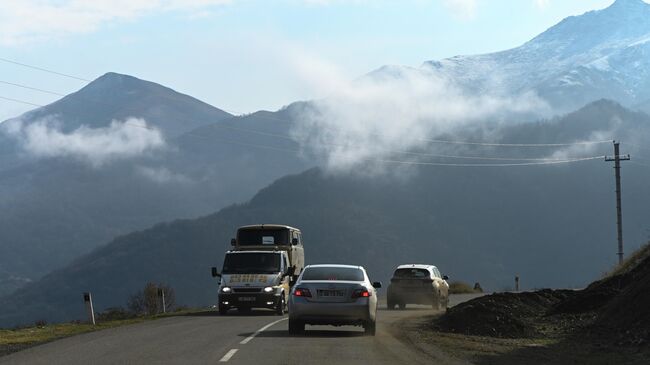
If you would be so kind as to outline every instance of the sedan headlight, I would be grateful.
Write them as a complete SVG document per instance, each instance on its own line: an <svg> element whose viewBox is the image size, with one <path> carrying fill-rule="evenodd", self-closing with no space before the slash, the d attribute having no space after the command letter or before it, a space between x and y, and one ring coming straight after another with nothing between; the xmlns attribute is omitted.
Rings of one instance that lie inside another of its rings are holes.
<svg viewBox="0 0 650 365"><path fill-rule="evenodd" d="M221 290L222 293L229 293L233 290L229 287L225 286L226 287L222 287Z"/></svg>
<svg viewBox="0 0 650 365"><path fill-rule="evenodd" d="M274 291L274 288L272 287L266 287L263 289L265 293L270 293Z"/></svg>

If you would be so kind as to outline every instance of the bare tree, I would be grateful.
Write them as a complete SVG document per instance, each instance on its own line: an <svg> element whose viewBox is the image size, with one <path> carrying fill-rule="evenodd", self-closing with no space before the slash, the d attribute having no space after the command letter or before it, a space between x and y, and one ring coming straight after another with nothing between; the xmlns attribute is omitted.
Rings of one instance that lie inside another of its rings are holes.
<svg viewBox="0 0 650 365"><path fill-rule="evenodd" d="M129 297L127 305L128 309L132 312L139 315L154 315L162 312L162 306L161 299L158 294L159 290L163 290L167 311L173 308L175 304L175 291L167 284L157 284L150 282L148 282L143 289L135 293Z"/></svg>

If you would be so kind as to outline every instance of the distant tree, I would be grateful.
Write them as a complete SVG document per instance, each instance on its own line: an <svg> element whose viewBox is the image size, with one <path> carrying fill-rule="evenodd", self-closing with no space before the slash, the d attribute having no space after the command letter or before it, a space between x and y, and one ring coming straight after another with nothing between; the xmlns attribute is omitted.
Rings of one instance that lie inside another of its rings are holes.
<svg viewBox="0 0 650 365"><path fill-rule="evenodd" d="M162 304L160 296L158 294L159 290L163 291L165 298L165 302L167 311L172 310L175 305L175 293L173 288L167 284L157 284L150 282L148 282L143 289L130 296L127 303L128 308L132 313L140 315L154 315L162 312Z"/></svg>

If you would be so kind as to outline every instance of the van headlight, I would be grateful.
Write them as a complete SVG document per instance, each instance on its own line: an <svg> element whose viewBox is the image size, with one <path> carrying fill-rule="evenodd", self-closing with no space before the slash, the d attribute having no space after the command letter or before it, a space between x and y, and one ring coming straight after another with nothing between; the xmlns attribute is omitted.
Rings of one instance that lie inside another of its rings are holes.
<svg viewBox="0 0 650 365"><path fill-rule="evenodd" d="M272 287L266 287L262 290L266 293L270 293L274 291L274 288Z"/></svg>
<svg viewBox="0 0 650 365"><path fill-rule="evenodd" d="M229 293L233 290L229 287L225 286L221 288L221 292L224 293Z"/></svg>

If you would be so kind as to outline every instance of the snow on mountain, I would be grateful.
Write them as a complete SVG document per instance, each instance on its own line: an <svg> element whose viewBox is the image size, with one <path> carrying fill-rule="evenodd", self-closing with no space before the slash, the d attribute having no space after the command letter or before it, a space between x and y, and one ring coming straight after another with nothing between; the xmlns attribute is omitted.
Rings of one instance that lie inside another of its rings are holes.
<svg viewBox="0 0 650 365"><path fill-rule="evenodd" d="M641 0L619 0L605 9L567 18L520 47L500 52L482 55L458 56L438 61L427 61L420 67L419 72L448 78L469 93L484 93L509 96L533 91L552 105L557 112L567 111L598 99L606 98L615 100L625 105L635 105L650 98L650 5ZM401 72L414 72L407 68L397 72L395 66L378 70L371 74L376 77L388 71L394 78Z"/></svg>

